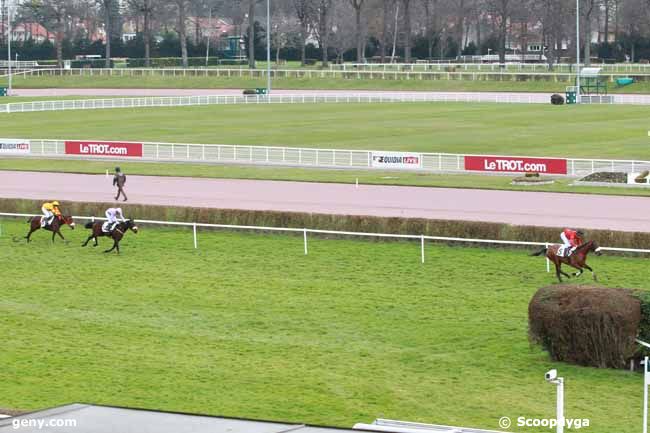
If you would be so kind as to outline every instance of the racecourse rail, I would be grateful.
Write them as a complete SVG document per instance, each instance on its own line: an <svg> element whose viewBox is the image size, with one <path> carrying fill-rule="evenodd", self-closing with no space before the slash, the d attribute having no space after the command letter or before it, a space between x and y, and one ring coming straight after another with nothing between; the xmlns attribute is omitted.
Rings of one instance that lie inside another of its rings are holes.
<svg viewBox="0 0 650 433"><path fill-rule="evenodd" d="M142 157L125 159L137 161L236 164L271 165L310 168L365 169L373 169L373 155L391 153L387 151L331 149L215 144L165 143L161 142L136 142L142 145ZM616 171L634 173L650 169L650 161L567 158L567 176L582 176L601 171L612 172ZM482 157L486 155L438 153L396 152L420 156L422 164L416 169L404 169L411 171L463 173L486 173L476 171L466 170L464 160L466 156L475 156ZM13 156L26 157L42 157L103 160L110 159L110 156L83 155L74 155L66 154L66 141L80 141L60 139L31 139L30 144L30 152ZM80 140L85 142L98 143L108 143L103 140ZM519 156L504 156L504 158L531 158ZM397 167L393 168L386 167L385 170L400 170Z"/></svg>
<svg viewBox="0 0 650 433"><path fill-rule="evenodd" d="M149 108L218 105L267 104L309 104L342 103L374 104L379 103L432 103L436 102L451 103L500 103L523 104L548 104L550 100L548 94L496 93L465 92L411 93L400 93L382 92L377 94L367 93L333 94L247 95L236 96L232 95L170 96L152 97L88 99L76 100L53 100L0 104L0 113L17 113L51 111L131 108ZM582 103L620 105L650 105L650 98L645 95L582 95Z"/></svg>
<svg viewBox="0 0 650 433"><path fill-rule="evenodd" d="M302 228L293 228L237 225L215 224L188 222L175 222L137 219L137 224L145 224L184 227L192 228L194 249L198 249L198 228L205 228L235 230L268 231L302 234L304 250L304 255L308 255L308 234L316 234L371 238L395 239L419 241L420 245L420 262L425 264L425 241L452 242L474 244L517 246L548 247L554 244L550 242L534 242L464 238L420 235L394 234L326 230ZM639 253L650 254L650 250L610 247L600 247L600 251L608 251L630 253ZM27 217L42 216L39 214L8 213L0 212L0 217ZM94 221L107 219L102 217L74 216L72 219ZM547 258L546 263L547 272L550 272L550 262ZM0 229L0 236L3 234Z"/></svg>
<svg viewBox="0 0 650 433"><path fill-rule="evenodd" d="M312 79L347 79L370 80L453 80L476 81L494 80L501 81L540 81L564 83L572 82L575 75L575 67L559 67L560 72L549 71L539 72L522 67L514 69L507 64L503 67L491 63L489 70L477 64L451 64L447 66L404 64L391 67L384 66L376 68L369 64L350 68L346 65L339 69L305 69L275 68L270 70L271 78ZM262 79L267 77L266 69L251 69L243 67L239 68L68 68L43 68L15 71L14 76L37 76L100 77L200 77ZM600 75L613 83L618 78L631 77L638 81L650 81L650 75L647 70L624 68L610 70L604 67Z"/></svg>

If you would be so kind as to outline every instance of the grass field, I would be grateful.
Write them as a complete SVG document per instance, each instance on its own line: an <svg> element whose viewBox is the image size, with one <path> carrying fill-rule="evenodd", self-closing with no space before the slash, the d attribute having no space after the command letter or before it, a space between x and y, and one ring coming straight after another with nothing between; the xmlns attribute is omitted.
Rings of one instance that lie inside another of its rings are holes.
<svg viewBox="0 0 650 433"><path fill-rule="evenodd" d="M570 83L566 82L526 81L505 81L433 80L405 79L399 80L320 78L274 78L272 86L277 89L300 89L309 90L328 89L351 90L385 90L476 91L563 92ZM73 76L49 76L33 77L18 77L14 79L14 88L23 88L192 88L196 89L225 88L238 89L245 88L266 87L266 78L254 79L243 77L171 77L149 76L145 77ZM620 88L610 84L610 93L650 93L650 81L640 82ZM0 79L0 87L7 84L5 79Z"/></svg>
<svg viewBox="0 0 650 433"><path fill-rule="evenodd" d="M530 346L527 337L527 305L535 290L554 281L544 270L544 262L519 250L426 246L427 264L419 264L419 243L310 240L310 256L302 256L302 238L267 234L199 233L199 251L192 250L191 231L143 228L138 235L128 234L122 245L122 256L102 254L98 249L78 247L87 230L64 231L72 243L51 245L46 234L37 232L33 244L14 243L11 236L25 234L25 222L3 220L0 241L0 261L12 264L3 269L3 295L0 299L0 331L3 336L0 407L34 409L76 401L346 426L380 417L497 429L500 416L553 417L556 390L543 381L543 373L553 366L566 378L566 417L590 419L590 433L637 432L641 421L642 377L633 373L554 364L538 347ZM590 262L608 286L650 289L646 260L603 256Z"/></svg>
<svg viewBox="0 0 650 433"><path fill-rule="evenodd" d="M206 178L272 180L285 181L328 182L353 184L358 181L361 185L389 185L507 190L616 195L650 196L650 188L625 188L590 186L571 186L574 179L557 177L554 184L533 186L512 185L512 176L417 173L405 171L398 172L367 170L339 170L325 169L222 165L124 162L119 161L121 168L130 175L170 176ZM103 174L106 170L113 171L116 161L86 161L72 160L0 158L0 170L38 171L92 174Z"/></svg>
<svg viewBox="0 0 650 433"><path fill-rule="evenodd" d="M626 106L567 106L503 104L431 103L397 103L390 104L304 104L213 106L140 109L127 109L18 113L0 116L0 127L3 135L25 138L65 138L261 145L298 146L328 148L390 150L434 152L639 159L650 160L650 148L647 133L650 107Z"/></svg>

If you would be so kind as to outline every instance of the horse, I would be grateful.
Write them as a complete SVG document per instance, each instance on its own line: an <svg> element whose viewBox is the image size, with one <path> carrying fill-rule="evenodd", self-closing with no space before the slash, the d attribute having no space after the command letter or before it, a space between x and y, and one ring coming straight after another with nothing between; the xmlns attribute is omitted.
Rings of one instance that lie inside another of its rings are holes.
<svg viewBox="0 0 650 433"><path fill-rule="evenodd" d="M32 233L42 228L49 231L53 231L52 238L52 242L54 242L55 236L58 234L64 242L65 240L64 236L61 234L60 229L62 225L69 225L73 231L75 227L74 219L70 216L59 216L54 216L52 223L45 227L41 227L41 221L42 217L38 216L32 217L28 219L27 223L30 224L30 231L25 237L28 243L31 241L31 237Z"/></svg>
<svg viewBox="0 0 650 433"><path fill-rule="evenodd" d="M571 276L561 270L561 265L565 264L579 270L573 274L577 278L583 273L585 269L589 270L592 274L594 281L597 281L597 276L591 267L586 264L587 256L590 252L594 252L599 257L602 253L596 242L592 240L577 247L573 253L568 257L562 257L557 254L561 246L556 244L549 247L545 247L538 251L531 254L531 256L539 256L544 253L546 253L546 258L554 263L558 280L562 282L561 274L571 279Z"/></svg>
<svg viewBox="0 0 650 433"><path fill-rule="evenodd" d="M127 231L130 230L137 234L139 229L133 220L130 219L123 222L118 223L114 230L108 233L104 232L102 228L103 223L99 221L85 224L85 228L92 230L92 233L82 245L82 247L85 247L91 239L94 239L94 247L98 246L98 237L109 236L113 239L114 243L112 248L104 251L105 254L116 249L119 255L119 243Z"/></svg>

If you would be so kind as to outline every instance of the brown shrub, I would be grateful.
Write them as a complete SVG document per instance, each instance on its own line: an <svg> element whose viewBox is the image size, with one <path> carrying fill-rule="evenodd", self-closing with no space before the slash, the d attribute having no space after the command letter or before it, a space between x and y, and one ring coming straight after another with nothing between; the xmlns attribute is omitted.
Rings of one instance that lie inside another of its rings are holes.
<svg viewBox="0 0 650 433"><path fill-rule="evenodd" d="M640 302L630 290L568 285L555 285L539 289L529 304L529 332L531 340L542 345L550 354L553 360L569 362L580 365L604 368L625 368L627 360L633 357L636 349L635 339L637 335L641 318Z"/></svg>

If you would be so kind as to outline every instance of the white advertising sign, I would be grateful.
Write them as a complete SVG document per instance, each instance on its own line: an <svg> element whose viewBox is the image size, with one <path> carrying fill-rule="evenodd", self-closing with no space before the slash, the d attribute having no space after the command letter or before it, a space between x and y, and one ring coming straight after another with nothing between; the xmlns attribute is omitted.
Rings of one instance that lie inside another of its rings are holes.
<svg viewBox="0 0 650 433"><path fill-rule="evenodd" d="M30 153L31 148L29 140L5 139L0 139L0 154L26 154Z"/></svg>
<svg viewBox="0 0 650 433"><path fill-rule="evenodd" d="M372 168L391 169L417 169L421 168L422 158L421 154L417 153L393 152L372 152Z"/></svg>

